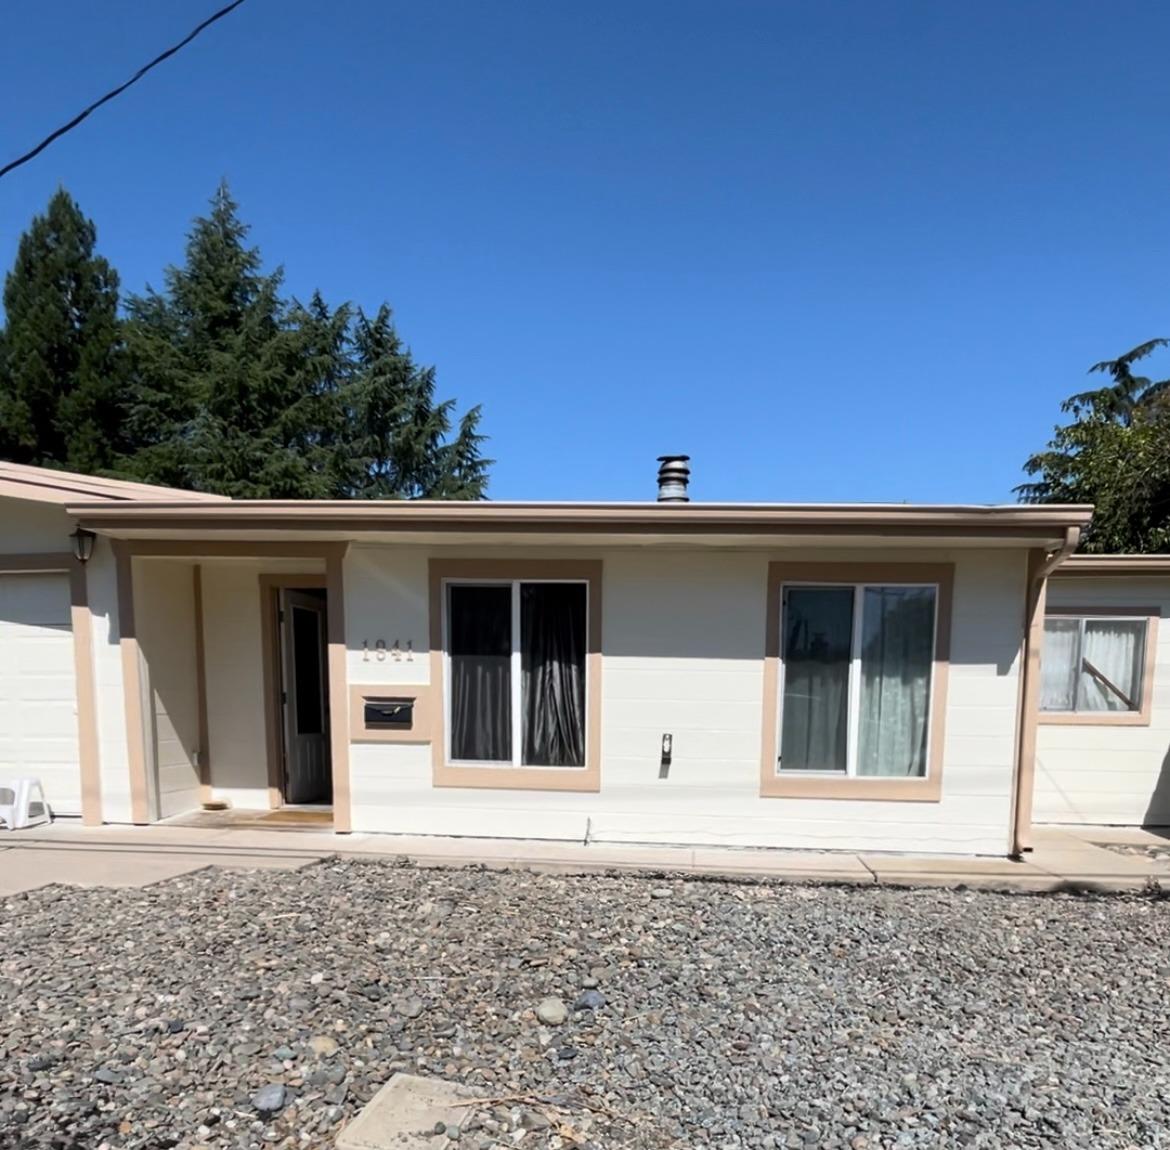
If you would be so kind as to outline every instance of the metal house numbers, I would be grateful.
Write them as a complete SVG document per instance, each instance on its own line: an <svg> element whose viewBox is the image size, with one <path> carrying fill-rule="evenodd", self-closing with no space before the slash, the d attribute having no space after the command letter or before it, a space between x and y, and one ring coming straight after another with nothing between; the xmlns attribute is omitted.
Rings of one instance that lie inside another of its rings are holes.
<svg viewBox="0 0 1170 1150"><path fill-rule="evenodd" d="M374 639L372 647L369 639L362 640L363 662L375 661L380 663L388 660L394 662L414 662L413 639L407 639L404 649L400 644L400 640L396 638L392 646L388 646L384 639Z"/></svg>

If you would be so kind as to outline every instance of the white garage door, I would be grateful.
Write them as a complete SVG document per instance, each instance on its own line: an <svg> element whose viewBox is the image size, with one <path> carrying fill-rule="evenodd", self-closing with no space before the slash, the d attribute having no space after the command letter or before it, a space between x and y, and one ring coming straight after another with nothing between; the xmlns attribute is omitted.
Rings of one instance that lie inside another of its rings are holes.
<svg viewBox="0 0 1170 1150"><path fill-rule="evenodd" d="M61 574L0 574L0 776L36 776L42 780L47 800L56 814L80 814L80 774L78 758L78 732L68 576Z"/></svg>

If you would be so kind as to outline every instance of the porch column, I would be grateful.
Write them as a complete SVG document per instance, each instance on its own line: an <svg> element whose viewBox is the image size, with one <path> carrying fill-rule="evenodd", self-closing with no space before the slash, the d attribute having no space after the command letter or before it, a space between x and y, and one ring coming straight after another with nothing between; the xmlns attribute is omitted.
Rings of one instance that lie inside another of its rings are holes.
<svg viewBox="0 0 1170 1150"><path fill-rule="evenodd" d="M92 617L88 600L88 585L85 565L74 559L69 568L71 611L78 724L78 739L82 820L84 826L100 826L103 820L92 633Z"/></svg>
<svg viewBox="0 0 1170 1150"><path fill-rule="evenodd" d="M349 707L344 590L344 563L348 542L329 547L326 556L327 622L329 691L330 699L330 743L333 788L333 830L338 833L349 833L352 826L349 757Z"/></svg>
<svg viewBox="0 0 1170 1150"><path fill-rule="evenodd" d="M127 751L132 822L139 825L150 823L149 789L143 709L140 651L135 624L132 551L127 541L114 539L112 543L116 562L119 646L122 664L124 705L127 739Z"/></svg>

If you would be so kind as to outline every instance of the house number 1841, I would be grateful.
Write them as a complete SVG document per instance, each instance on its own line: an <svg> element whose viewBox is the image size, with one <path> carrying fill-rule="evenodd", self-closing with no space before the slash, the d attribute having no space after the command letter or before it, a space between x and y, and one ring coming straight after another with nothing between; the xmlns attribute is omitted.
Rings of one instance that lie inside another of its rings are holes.
<svg viewBox="0 0 1170 1150"><path fill-rule="evenodd" d="M395 639L392 646L388 647L385 639L378 639L374 641L372 647L369 639L363 639L362 643L363 657L363 662L375 661L384 663L388 658L394 662L413 662L414 657L413 646L413 640L408 639L404 649L400 644L399 640Z"/></svg>

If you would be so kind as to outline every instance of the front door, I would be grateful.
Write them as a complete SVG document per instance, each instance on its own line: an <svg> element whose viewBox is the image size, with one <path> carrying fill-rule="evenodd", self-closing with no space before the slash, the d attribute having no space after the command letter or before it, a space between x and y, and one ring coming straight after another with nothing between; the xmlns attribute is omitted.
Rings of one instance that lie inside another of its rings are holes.
<svg viewBox="0 0 1170 1150"><path fill-rule="evenodd" d="M332 797L326 647L326 600L323 593L284 588L281 593L280 613L284 752L284 801L289 804L330 803Z"/></svg>

